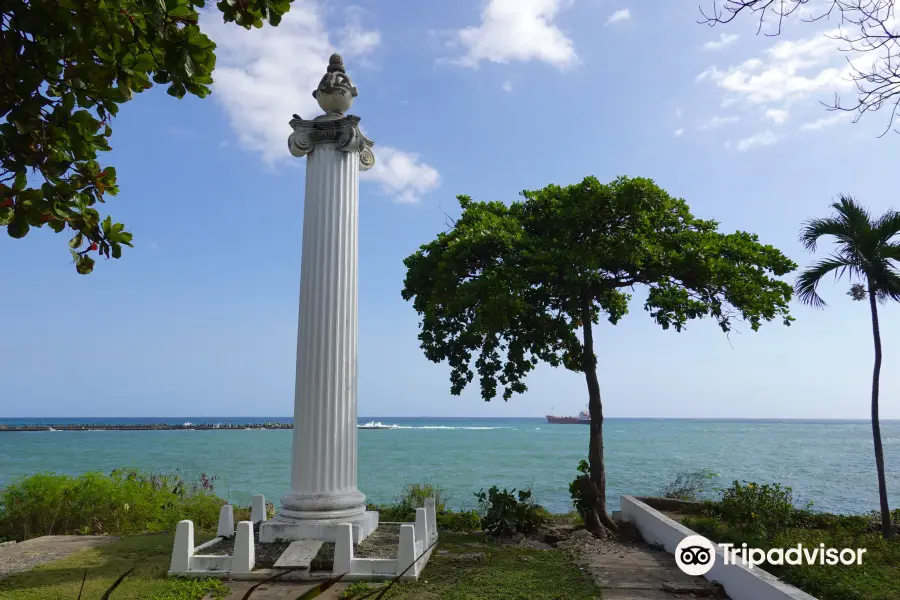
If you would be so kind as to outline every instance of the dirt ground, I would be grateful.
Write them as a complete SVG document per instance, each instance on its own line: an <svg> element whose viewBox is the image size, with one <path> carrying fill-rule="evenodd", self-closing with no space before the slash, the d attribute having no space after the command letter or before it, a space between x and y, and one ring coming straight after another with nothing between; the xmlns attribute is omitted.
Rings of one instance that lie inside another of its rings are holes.
<svg viewBox="0 0 900 600"><path fill-rule="evenodd" d="M685 574L678 568L672 555L665 551L646 544L640 539L640 535L627 524L620 523L626 541L608 540L599 540L584 530L574 531L567 538L555 543L556 547L565 551L591 575L604 592L603 600L670 600L694 598L707 598L728 599L722 591L702 577L693 577Z"/></svg>
<svg viewBox="0 0 900 600"><path fill-rule="evenodd" d="M73 553L115 541L118 537L110 536L45 536L14 544L6 544L0 547L0 579L11 573L29 570L39 565L63 558Z"/></svg>

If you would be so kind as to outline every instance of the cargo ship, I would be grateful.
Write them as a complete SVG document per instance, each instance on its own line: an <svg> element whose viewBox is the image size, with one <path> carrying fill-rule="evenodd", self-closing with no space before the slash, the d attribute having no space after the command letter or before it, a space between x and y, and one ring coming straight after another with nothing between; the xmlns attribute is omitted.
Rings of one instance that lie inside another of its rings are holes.
<svg viewBox="0 0 900 600"><path fill-rule="evenodd" d="M590 424L591 420L590 414L588 410L585 410L580 412L577 416L559 416L547 415L547 422L551 424Z"/></svg>

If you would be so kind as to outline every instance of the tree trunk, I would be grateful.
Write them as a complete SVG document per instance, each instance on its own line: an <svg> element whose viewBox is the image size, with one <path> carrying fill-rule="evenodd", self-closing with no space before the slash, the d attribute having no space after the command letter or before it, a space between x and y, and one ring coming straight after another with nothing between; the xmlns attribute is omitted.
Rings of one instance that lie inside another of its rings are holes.
<svg viewBox="0 0 900 600"><path fill-rule="evenodd" d="M875 357L872 382L871 401L871 416L879 494L882 523L882 531L884 539L889 539L893 534L887 491L883 451L880 429L879 414L879 383L882 358L882 352L877 307L876 291L870 280L868 290L871 314L875 352Z"/></svg>
<svg viewBox="0 0 900 600"><path fill-rule="evenodd" d="M587 296L582 301L583 347L582 367L586 378L589 396L589 410L591 417L588 456L590 468L590 481L593 493L587 503L589 517L586 524L587 528L599 537L606 537L608 531L617 532L618 528L607 513L606 504L606 482L603 440L603 417L599 383L596 370L597 362L594 352L590 300Z"/></svg>

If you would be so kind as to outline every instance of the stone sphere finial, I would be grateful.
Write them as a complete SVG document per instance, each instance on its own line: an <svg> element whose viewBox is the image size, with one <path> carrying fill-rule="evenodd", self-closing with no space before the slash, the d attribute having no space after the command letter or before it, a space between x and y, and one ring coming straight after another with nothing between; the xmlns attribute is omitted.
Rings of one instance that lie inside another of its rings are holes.
<svg viewBox="0 0 900 600"><path fill-rule="evenodd" d="M345 70L342 57L336 53L331 55L326 73L320 82L318 87L312 94L321 108L325 111L325 115L316 118L336 118L344 115L351 106L354 98L358 95L358 90L352 83Z"/></svg>
<svg viewBox="0 0 900 600"><path fill-rule="evenodd" d="M343 60L340 54L335 53L330 56L329 61L329 65L327 68L327 72L340 72L345 73L344 65L343 64Z"/></svg>

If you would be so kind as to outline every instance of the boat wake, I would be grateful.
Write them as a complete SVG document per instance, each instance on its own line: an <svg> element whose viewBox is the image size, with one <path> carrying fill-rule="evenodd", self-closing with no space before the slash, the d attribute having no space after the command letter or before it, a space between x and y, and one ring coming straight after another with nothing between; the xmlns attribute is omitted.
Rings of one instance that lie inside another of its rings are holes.
<svg viewBox="0 0 900 600"><path fill-rule="evenodd" d="M415 429L448 430L484 430L507 429L513 429L515 428L503 427L477 426L450 426L428 425L415 426L409 425L385 424L378 421L371 421L364 424L358 424L358 429Z"/></svg>

